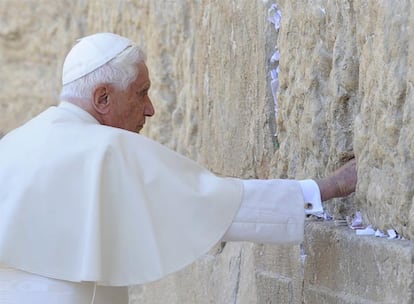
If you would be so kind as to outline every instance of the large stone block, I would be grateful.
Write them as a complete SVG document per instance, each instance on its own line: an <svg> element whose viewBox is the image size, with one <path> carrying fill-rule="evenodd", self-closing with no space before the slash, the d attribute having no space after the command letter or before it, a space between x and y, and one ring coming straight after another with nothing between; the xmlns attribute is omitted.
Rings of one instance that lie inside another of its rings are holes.
<svg viewBox="0 0 414 304"><path fill-rule="evenodd" d="M135 286L130 289L131 299L131 303L195 303L199 304L218 303L238 303L247 304L256 302L256 292L254 263L252 257L252 248L253 244L244 243L238 244L218 244L218 245L207 254L202 257L195 263L187 267L181 271L156 282L140 286Z"/></svg>
<svg viewBox="0 0 414 304"><path fill-rule="evenodd" d="M414 299L413 289L414 283L413 263L414 259L414 245L411 241L401 240L389 240L385 238L379 238L372 236L357 236L354 230L347 227L335 227L332 222L309 222L306 226L306 234L305 249L308 254L305 265L304 288L304 301L309 304L328 303L342 303L346 304L357 303L382 303L392 304L413 303Z"/></svg>
<svg viewBox="0 0 414 304"><path fill-rule="evenodd" d="M378 2L362 1L357 3L355 10L357 28L356 37L359 60L359 78L358 93L361 104L360 109L355 121L355 151L358 157L359 165L359 179L357 197L360 208L366 216L366 220L378 227L384 229L396 228L398 232L411 239L414 237L413 206L414 182L414 167L412 143L414 121L412 117L414 102L412 96L412 83L413 45L412 41L413 9L410 1L386 2Z"/></svg>
<svg viewBox="0 0 414 304"><path fill-rule="evenodd" d="M4 0L0 2L1 27L0 32L0 65L2 69L0 76L0 109L2 114L0 124L0 133L6 133L22 124L49 106L57 104L59 100L61 77L61 70L64 56L76 39L84 35L88 3L84 1L68 1L64 0L55 2L46 0L34 1L18 0L20 1Z"/></svg>

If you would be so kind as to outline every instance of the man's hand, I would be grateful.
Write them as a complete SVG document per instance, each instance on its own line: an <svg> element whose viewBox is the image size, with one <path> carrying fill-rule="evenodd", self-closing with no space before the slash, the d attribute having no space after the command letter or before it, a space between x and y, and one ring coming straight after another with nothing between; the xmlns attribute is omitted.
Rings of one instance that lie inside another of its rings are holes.
<svg viewBox="0 0 414 304"><path fill-rule="evenodd" d="M320 180L316 180L320 190L322 202L333 198L340 197L344 197L354 192L356 187L357 179L357 175L356 160L352 159L328 176Z"/></svg>

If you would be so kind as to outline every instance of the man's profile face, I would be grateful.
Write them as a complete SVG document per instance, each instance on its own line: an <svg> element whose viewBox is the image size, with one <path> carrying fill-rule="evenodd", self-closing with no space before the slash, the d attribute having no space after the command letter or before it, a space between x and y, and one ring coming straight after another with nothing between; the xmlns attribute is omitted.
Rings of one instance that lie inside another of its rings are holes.
<svg viewBox="0 0 414 304"><path fill-rule="evenodd" d="M139 132L144 126L146 117L150 117L154 115L154 109L151 101L148 95L148 92L151 84L149 78L148 70L144 62L138 64L139 73L137 77L129 86L126 90L120 90L114 87L109 95L111 106L111 121L108 125L139 133Z"/></svg>

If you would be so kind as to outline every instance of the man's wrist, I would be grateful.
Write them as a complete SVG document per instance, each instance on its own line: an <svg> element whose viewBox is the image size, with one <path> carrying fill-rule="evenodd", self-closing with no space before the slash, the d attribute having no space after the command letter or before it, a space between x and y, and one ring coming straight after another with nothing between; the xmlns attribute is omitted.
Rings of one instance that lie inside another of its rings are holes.
<svg viewBox="0 0 414 304"><path fill-rule="evenodd" d="M326 201L338 196L339 190L338 184L332 179L334 178L322 178L324 179L315 180L315 181L318 185L320 192L322 201Z"/></svg>
<svg viewBox="0 0 414 304"><path fill-rule="evenodd" d="M340 197L344 197L350 194L355 191L357 180L357 176L356 161L357 160L353 159L338 169L329 176L316 181L319 187L321 194L322 202L333 198Z"/></svg>

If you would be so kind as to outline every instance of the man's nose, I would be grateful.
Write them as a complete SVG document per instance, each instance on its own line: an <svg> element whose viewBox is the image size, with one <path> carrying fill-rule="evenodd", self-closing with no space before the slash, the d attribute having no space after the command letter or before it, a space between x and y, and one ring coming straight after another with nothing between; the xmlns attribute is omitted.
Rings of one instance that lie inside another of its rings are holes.
<svg viewBox="0 0 414 304"><path fill-rule="evenodd" d="M155 111L150 98L148 98L144 109L144 115L150 117L154 115Z"/></svg>

